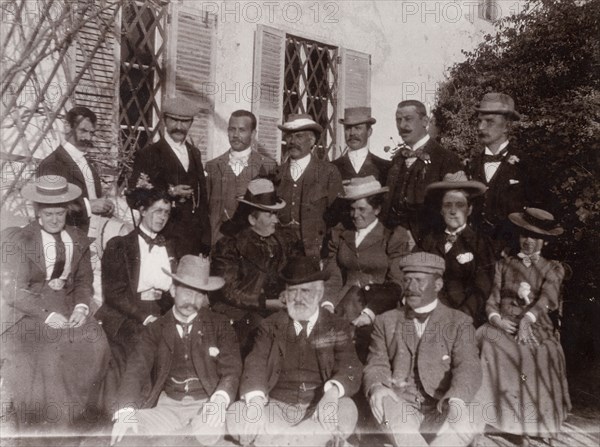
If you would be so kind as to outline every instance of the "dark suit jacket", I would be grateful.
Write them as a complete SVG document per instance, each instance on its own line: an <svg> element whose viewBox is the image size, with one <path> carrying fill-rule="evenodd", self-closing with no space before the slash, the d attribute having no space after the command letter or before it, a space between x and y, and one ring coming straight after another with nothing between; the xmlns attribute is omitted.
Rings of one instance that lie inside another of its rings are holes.
<svg viewBox="0 0 600 447"><path fill-rule="evenodd" d="M391 161L383 159L369 152L359 172L356 173L347 153L331 162L338 168L343 181L356 177L364 177L372 175L383 185L386 185L388 171L391 165Z"/></svg>
<svg viewBox="0 0 600 447"><path fill-rule="evenodd" d="M473 318L476 327L486 322L485 305L491 291L494 274L495 257L491 243L487 237L477 233L468 226L459 234L449 253L445 253L446 236L444 232L440 232L428 235L422 245L423 250L440 256L446 260L446 266L443 279L445 284L439 296L445 304L455 309L461 310ZM469 257L473 258L467 261Z"/></svg>
<svg viewBox="0 0 600 447"><path fill-rule="evenodd" d="M172 240L178 258L186 254L192 254L197 255L201 252L208 252L211 244L211 233L208 213L206 181L200 151L187 142L190 168L194 167L197 173L196 177L186 182L188 174L184 169L179 160L164 138L161 138L158 142L151 144L136 154L132 174L129 180L129 188L134 188L142 172L148 175L153 186L167 191L169 187L184 184L191 186L194 192L195 202L191 199L181 202L176 199L175 204L171 211L171 216L163 232L166 238Z"/></svg>
<svg viewBox="0 0 600 447"><path fill-rule="evenodd" d="M82 173L78 166L65 149L61 145L41 162L36 171L36 177L48 175L58 175L64 177L68 182L76 185L82 189L82 195L76 202L77 208L69 211L69 224L82 228L85 232L89 223L89 217L84 203L83 198L89 198L89 193L85 182L84 173ZM97 197L101 197L102 193L100 177L92 163L88 163L92 174L95 187L95 193Z"/></svg>
<svg viewBox="0 0 600 447"><path fill-rule="evenodd" d="M228 209L229 218L233 217L237 206L235 184L236 177L229 165L229 150L226 153L208 162L206 166L207 176L208 206L209 206L210 222L212 230L212 243L215 244L220 235L220 225L227 220L224 211L229 204L234 203L234 209ZM259 177L263 177L267 178L274 175L277 165L274 160L253 150L249 159L248 166L244 168L238 177L238 181L243 181L246 186L253 179Z"/></svg>
<svg viewBox="0 0 600 447"><path fill-rule="evenodd" d="M109 240L102 259L102 287L104 299L104 303L95 316L103 322L103 327L110 336L114 337L125 320L130 319L142 324L149 315L140 308L140 298L137 289L140 272L140 249L137 231L133 231L124 236L118 236ZM158 303L165 313L172 306L172 298L166 292ZM171 259L172 271L175 271L174 251L171 244L167 242L167 251Z"/></svg>
<svg viewBox="0 0 600 447"><path fill-rule="evenodd" d="M461 312L450 308L439 302L437 306L430 316L424 333L419 342L414 322L405 318L405 312L403 308L392 310L376 317L367 364L364 373L364 389L368 397L375 385L381 385L391 388L397 388L411 376L414 358L418 351L417 365L420 379L425 392L436 400L456 397L468 402L473 399L482 382L482 370L475 338L475 329L470 318Z"/></svg>
<svg viewBox="0 0 600 447"><path fill-rule="evenodd" d="M136 404L138 408L153 408L169 376L175 344L179 335L176 328L176 321L171 309L167 314L147 327L134 351L128 361L126 370L119 389L119 408ZM192 362L198 377L207 393L211 395L219 389L228 393L231 403L235 400L242 368L242 363L235 333L229 321L222 316L204 308L199 313L191 329L192 342ZM152 383L150 391L142 388L152 374ZM218 351L217 355L211 354L215 347Z"/></svg>
<svg viewBox="0 0 600 447"><path fill-rule="evenodd" d="M2 274L3 279L2 302L2 332L6 331L25 316L44 322L49 315L55 311L62 313L71 312L77 304L85 304L89 306L93 293L92 283L93 277L90 259L89 240L82 231L74 227L67 226L66 230L73 240L74 250L71 265L71 272L67 278L64 289L65 302L55 303L50 299L44 299L43 290L46 285L46 269L40 224L36 221L23 228L8 228L1 234Z"/></svg>
<svg viewBox="0 0 600 447"><path fill-rule="evenodd" d="M328 215L328 211L336 198L342 191L341 177L338 170L329 162L321 160L312 154L309 164L303 174L303 186L301 194L300 223L300 230L306 256L310 256L320 258L323 242L326 235L328 224L332 222L331 216ZM278 195L284 199L289 206L291 199L285 191L291 191L292 187L291 179L287 174L291 168L289 159L280 168L275 180L276 187Z"/></svg>
<svg viewBox="0 0 600 447"><path fill-rule="evenodd" d="M351 327L350 323L339 318L325 310L320 310L319 316L309 340L316 346L319 366L323 382L330 380L338 380L344 387L346 396L352 396L360 389L362 366L358 359L352 341ZM267 395L277 384L286 354L286 346L287 330L290 319L286 311L281 311L264 320L260 325L253 349L246 358L240 389L240 396L250 391L261 390Z"/></svg>

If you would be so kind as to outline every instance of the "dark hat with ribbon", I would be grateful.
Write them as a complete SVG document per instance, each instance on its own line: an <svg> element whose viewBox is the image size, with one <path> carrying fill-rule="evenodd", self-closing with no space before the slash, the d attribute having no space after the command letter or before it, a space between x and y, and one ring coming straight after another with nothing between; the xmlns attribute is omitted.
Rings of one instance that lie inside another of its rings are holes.
<svg viewBox="0 0 600 447"><path fill-rule="evenodd" d="M246 192L243 198L238 198L238 201L259 209L267 211L279 210L286 206L286 202L277 196L273 183L270 180L262 178L257 178L249 182Z"/></svg>
<svg viewBox="0 0 600 447"><path fill-rule="evenodd" d="M365 123L371 125L376 123L376 119L371 116L371 107L353 107L351 108L346 108L344 111L344 118L339 119L339 123L345 126L351 126Z"/></svg>
<svg viewBox="0 0 600 447"><path fill-rule="evenodd" d="M82 190L77 186L70 183L63 177L55 175L40 176L32 182L24 186L21 191L21 194L24 198L36 203L47 204L61 204L70 202L80 197Z"/></svg>
<svg viewBox="0 0 600 447"><path fill-rule="evenodd" d="M321 280L327 280L330 276L328 272L321 270L319 261L312 257L296 257L290 259L280 274L281 278L289 285L296 285Z"/></svg>
<svg viewBox="0 0 600 447"><path fill-rule="evenodd" d="M552 214L544 210L536 208L525 208L523 212L518 212L509 214L508 219L514 224L530 232L544 236L556 236L560 235L565 231L557 222Z"/></svg>

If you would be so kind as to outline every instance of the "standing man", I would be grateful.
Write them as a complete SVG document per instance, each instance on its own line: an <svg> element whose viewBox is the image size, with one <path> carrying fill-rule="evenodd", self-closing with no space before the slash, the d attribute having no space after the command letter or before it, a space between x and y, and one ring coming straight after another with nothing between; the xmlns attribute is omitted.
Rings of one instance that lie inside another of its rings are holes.
<svg viewBox="0 0 600 447"><path fill-rule="evenodd" d="M436 255L417 251L401 259L401 267L404 274L404 307L389 311L376 317L367 364L364 373L364 389L376 420L397 446L428 446L421 433L426 433L435 437L430 445L443 446L468 446L477 432L466 403L471 403L481 384L482 372L475 339L475 330L470 317L439 302L438 293L443 285L444 260Z"/></svg>
<svg viewBox="0 0 600 447"><path fill-rule="evenodd" d="M390 228L400 225L410 230L418 246L420 246L422 239L431 229L432 224L438 216L432 215L424 208L425 190L428 185L437 181L442 181L445 175L462 170L462 165L457 155L443 148L429 136L427 129L429 121L424 103L414 100L399 102L396 113L396 125L405 145L400 148L392 162L392 166L388 173L387 185L390 191L383 209L383 214Z"/></svg>
<svg viewBox="0 0 600 447"><path fill-rule="evenodd" d="M192 125L194 116L198 113L198 107L184 97L166 99L163 104L162 113L164 133L159 141L148 146L136 154L132 174L129 181L129 188L133 189L139 181L149 181L154 187L168 191L173 200L173 205L170 218L163 232L165 238L173 241L175 252L178 259L187 254L197 255L201 253L206 255L210 252L211 234L207 203L206 179L199 149L185 141Z"/></svg>
<svg viewBox="0 0 600 447"><path fill-rule="evenodd" d="M304 114L297 115L293 114L288 117L288 121L282 125L277 125L283 134L289 156L288 160L282 165L276 180L277 193L286 203L286 207L282 209L279 215L282 226L291 228L302 242L305 255L313 257L317 259L321 258L323 244L328 225L333 220L328 214L333 203L342 190L341 176L337 168L327 161L321 160L311 154L323 128L308 115Z"/></svg>
<svg viewBox="0 0 600 447"><path fill-rule="evenodd" d="M274 173L277 165L274 160L257 152L250 147L256 135L257 120L254 114L245 110L236 110L230 117L228 127L228 135L230 146L229 151L218 157L208 162L206 167L207 173L208 202L213 246L222 236L220 229L222 223L231 220L238 206L238 198L244 195L249 182L256 177L268 177Z"/></svg>
<svg viewBox="0 0 600 447"><path fill-rule="evenodd" d="M327 311L319 310L324 291L324 282L329 274L320 270L318 261L312 258L302 257L291 260L281 273L286 283L285 301L287 309L271 316L261 323L255 344L245 363L240 393L243 400L235 403L227 414L227 430L242 445L299 445L324 446L334 438L345 439L353 432L357 419L357 409L350 397L360 389L362 366L356 355L349 323Z"/></svg>
<svg viewBox="0 0 600 447"><path fill-rule="evenodd" d="M368 141L372 133L372 125L376 123L376 119L371 116L371 107L355 107L353 108L346 108L344 112L344 118L338 121L344 126L344 134L347 147L344 155L333 161L333 163L338 169L343 180L348 180L355 177L366 177L371 175L382 184L386 185L387 175L391 162L376 156L369 151Z"/></svg>
<svg viewBox="0 0 600 447"><path fill-rule="evenodd" d="M219 289L224 283L222 278L209 276L210 267L207 258L187 255L181 259L175 275L164 269L174 282L174 307L145 330L128 361L118 395L119 409L116 413L112 434L111 445L121 440L129 429L134 433L147 436L174 435L194 435L201 445L215 445L225 432L225 414L229 403L236 397L242 365L234 331L226 318L209 310L207 292ZM144 393L143 386L150 377L154 378L149 393Z"/></svg>
<svg viewBox="0 0 600 447"><path fill-rule="evenodd" d="M88 150L93 147L93 138L96 130L97 118L94 112L86 107L78 106L69 110L66 115L65 131L66 141L42 161L36 171L36 177L55 175L65 178L68 182L76 185L83 191L81 196L70 209L67 224L78 227L87 233L91 215L96 214L106 216L111 216L115 206L111 200L102 197L100 177L89 156Z"/></svg>
<svg viewBox="0 0 600 447"><path fill-rule="evenodd" d="M487 93L483 98L476 110L478 114L478 138L484 148L475 155L470 166L470 175L474 180L484 183L488 188L481 203L475 203L473 216L474 224L495 241L497 251L508 246L512 238L513 229L507 216L511 213L522 211L525 205L531 206L535 196L534 187L531 182L533 176L527 169L522 152L509 142L509 134L514 122L521 118L515 110L514 100L508 95L503 93Z"/></svg>

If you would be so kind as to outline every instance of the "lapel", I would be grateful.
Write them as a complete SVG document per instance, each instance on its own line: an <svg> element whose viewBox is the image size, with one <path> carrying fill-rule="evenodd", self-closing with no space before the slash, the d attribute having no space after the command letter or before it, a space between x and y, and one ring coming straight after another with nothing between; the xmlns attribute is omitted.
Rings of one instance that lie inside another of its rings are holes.
<svg viewBox="0 0 600 447"><path fill-rule="evenodd" d="M28 231L24 239L24 249L23 251L25 255L42 273L44 278L46 278L46 269L42 239L41 231L41 227L37 221L33 221L28 227Z"/></svg>
<svg viewBox="0 0 600 447"><path fill-rule="evenodd" d="M328 314L326 314L327 311L321 308L319 312L319 316L311 334L312 343L316 351L319 368L321 375L328 375L331 369L331 365L335 362L335 330Z"/></svg>
<svg viewBox="0 0 600 447"><path fill-rule="evenodd" d="M381 222L378 222L371 232L366 236L358 247L358 251L363 251L376 244L380 244L384 237L384 233L385 229ZM355 234L353 231L353 235Z"/></svg>
<svg viewBox="0 0 600 447"><path fill-rule="evenodd" d="M140 251L138 235L136 229L130 233L125 245L126 249L125 254L125 259L127 271L130 281L129 280L132 296L137 296L137 290L141 265Z"/></svg>
<svg viewBox="0 0 600 447"><path fill-rule="evenodd" d="M431 351L438 351L440 347L440 339L439 335L444 326L440 324L440 322L445 313L441 301L438 300L438 304L430 316L426 326L418 344L419 359L432 358L438 358L437 353Z"/></svg>
<svg viewBox="0 0 600 447"><path fill-rule="evenodd" d="M174 315L172 309L170 309L161 320L162 322L162 336L172 356L174 349L174 345L176 341L176 337L179 337L176 327L176 323Z"/></svg>
<svg viewBox="0 0 600 447"><path fill-rule="evenodd" d="M163 137L160 141L162 143L159 145L160 155L159 159L165 163L165 170L169 170L171 169L166 169L169 165L173 168L175 172L179 172L186 173L179 159L176 155L174 151ZM193 162L190 156L190 164Z"/></svg>
<svg viewBox="0 0 600 447"><path fill-rule="evenodd" d="M245 176L245 178L252 179L256 178L258 176L263 175L267 175L267 172L261 173L261 170L263 166L263 159L261 155L257 152L255 150L251 150L250 157L249 156L248 166L244 168L244 169L240 175L243 176L246 174L245 170L249 170L250 174L249 176Z"/></svg>
<svg viewBox="0 0 600 447"><path fill-rule="evenodd" d="M356 245L356 234L355 230L345 230L341 233L340 237L344 242L348 249L355 253L358 252Z"/></svg>
<svg viewBox="0 0 600 447"><path fill-rule="evenodd" d="M207 367L209 360L209 354L208 349L215 340L215 336L211 336L210 331L215 331L214 323L211 323L210 316L205 312L209 309L201 309L193 323L191 332L192 342L192 361L198 375L206 390L211 390L211 385L207 381L208 376L207 371Z"/></svg>
<svg viewBox="0 0 600 447"><path fill-rule="evenodd" d="M73 180L77 182L79 186L83 186L84 190L87 191L86 184L83 174L80 170L77 164L62 145L56 149L56 156L58 160L59 164L63 164L69 171L69 173ZM95 170L91 166L90 168L93 173L94 177L94 182L96 182L96 175Z"/></svg>
<svg viewBox="0 0 600 447"><path fill-rule="evenodd" d="M346 178L351 178L356 176L359 174L356 174L353 166L350 160L349 155L349 148L347 153L342 157L341 158L339 163L339 167L342 174L344 174L345 179Z"/></svg>
<svg viewBox="0 0 600 447"><path fill-rule="evenodd" d="M201 154L199 150L188 142L184 142L186 147L189 155L190 163L190 167L193 162L195 169L199 176L202 172L203 174L203 169L201 159Z"/></svg>
<svg viewBox="0 0 600 447"><path fill-rule="evenodd" d="M312 192L314 191L313 185L318 184L319 177L318 172L318 163L316 157L312 153L310 161L305 170L303 174L303 185L301 193L301 202L302 204L306 203L305 197L309 202L318 198L313 196Z"/></svg>
<svg viewBox="0 0 600 447"><path fill-rule="evenodd" d="M406 347L413 357L416 352L419 341L414 323L412 320L407 320L405 317L405 307L403 306L398 309L400 314L398 317L396 327L395 329L396 339L401 338L402 342ZM405 361L405 359L400 359L401 361Z"/></svg>
<svg viewBox="0 0 600 447"><path fill-rule="evenodd" d="M290 319L286 311L281 311L278 318L274 319L272 332L271 336L273 339L273 343L276 344L281 355L276 357L280 359L285 359L287 340L287 327Z"/></svg>

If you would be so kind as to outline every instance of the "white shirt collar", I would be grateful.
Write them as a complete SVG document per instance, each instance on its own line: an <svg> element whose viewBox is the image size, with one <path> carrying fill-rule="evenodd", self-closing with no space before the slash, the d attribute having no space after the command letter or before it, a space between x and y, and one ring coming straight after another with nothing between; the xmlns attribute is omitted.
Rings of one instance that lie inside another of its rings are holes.
<svg viewBox="0 0 600 447"><path fill-rule="evenodd" d="M453 235L457 235L463 231L466 227L466 223L454 231L451 231L447 229L445 229L445 234Z"/></svg>
<svg viewBox="0 0 600 447"><path fill-rule="evenodd" d="M499 153L507 147L509 143L509 140L506 140L505 142L500 145L497 152L495 153ZM486 146L485 149L485 154L490 155L496 155Z"/></svg>
<svg viewBox="0 0 600 447"><path fill-rule="evenodd" d="M231 159L242 160L250 157L251 153L251 147L248 147L248 148L241 151L236 151L230 148L229 153L229 158Z"/></svg>
<svg viewBox="0 0 600 447"><path fill-rule="evenodd" d="M198 314L198 312L193 313L193 314L188 317L185 317L178 312L175 306L173 306L173 313L177 324L178 323L189 323L195 319Z"/></svg>
<svg viewBox="0 0 600 447"><path fill-rule="evenodd" d="M63 147L75 162L82 161L87 162L84 155L85 153L77 148L72 144L69 142L64 142Z"/></svg>
<svg viewBox="0 0 600 447"><path fill-rule="evenodd" d="M424 137L415 143L411 150L415 151L425 145L430 139L429 133L428 135L427 133Z"/></svg>
<svg viewBox="0 0 600 447"><path fill-rule="evenodd" d="M319 315L319 309L318 307L316 311L310 318L309 316L307 327L307 335L310 335L315 325ZM299 334L302 329L302 324L298 321L294 320L294 328L297 336Z"/></svg>
<svg viewBox="0 0 600 447"><path fill-rule="evenodd" d="M375 227L378 223L379 222L377 218L374 221L366 227L362 229L356 230L355 241L356 239L356 245L358 248L358 246L365 238Z"/></svg>
<svg viewBox="0 0 600 447"><path fill-rule="evenodd" d="M417 313L424 313L432 311L437 307L439 300L436 298L435 300L428 304L424 306L418 308L412 309ZM403 305L406 305L404 297L402 301Z"/></svg>
<svg viewBox="0 0 600 447"><path fill-rule="evenodd" d="M348 147L347 154L350 156L355 158L360 157L365 157L367 156L369 151L368 146L364 146L364 147L354 150Z"/></svg>
<svg viewBox="0 0 600 447"><path fill-rule="evenodd" d="M300 177L306 169L311 160L311 155L310 153L305 156L301 158L296 160L290 158L290 173L295 181Z"/></svg>
<svg viewBox="0 0 600 447"><path fill-rule="evenodd" d="M185 140L180 143L175 142L167 131L166 132L165 130L164 137L166 141L172 149L180 151L186 150L187 153L187 149L185 146Z"/></svg>
<svg viewBox="0 0 600 447"><path fill-rule="evenodd" d="M141 224L140 222L139 229L142 231L151 238L154 239L157 235L158 234L146 228L143 222Z"/></svg>

